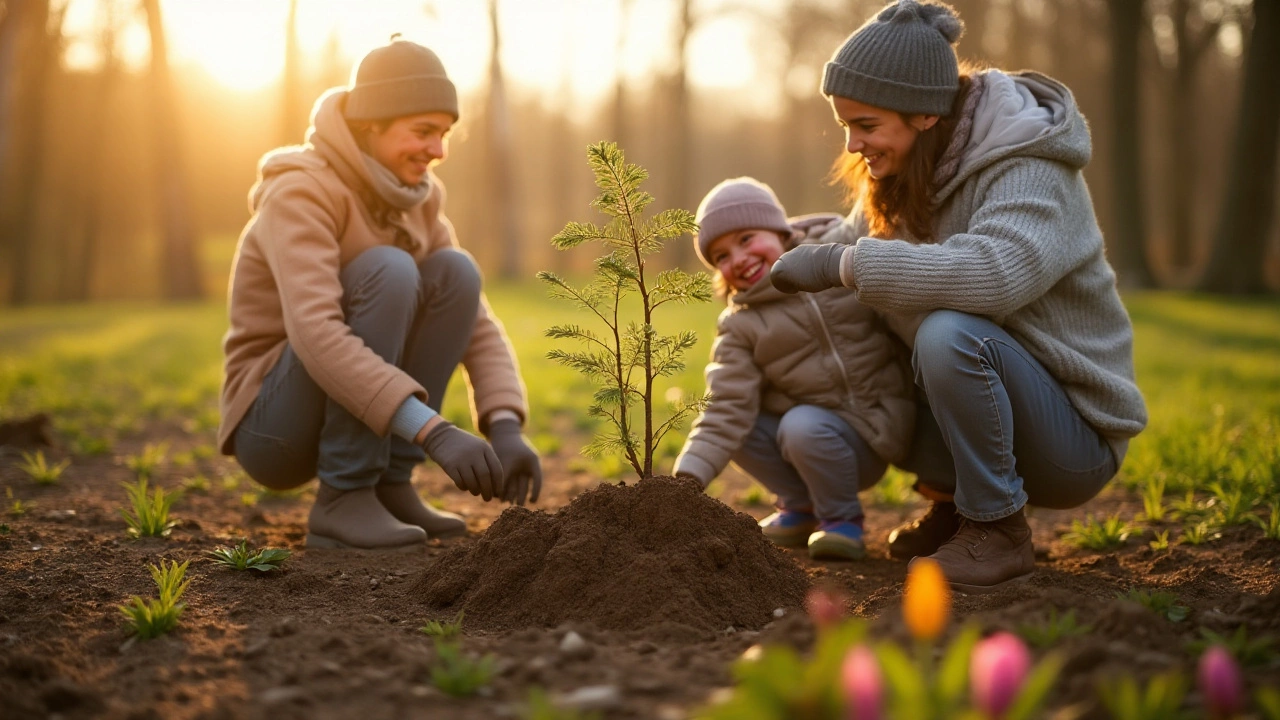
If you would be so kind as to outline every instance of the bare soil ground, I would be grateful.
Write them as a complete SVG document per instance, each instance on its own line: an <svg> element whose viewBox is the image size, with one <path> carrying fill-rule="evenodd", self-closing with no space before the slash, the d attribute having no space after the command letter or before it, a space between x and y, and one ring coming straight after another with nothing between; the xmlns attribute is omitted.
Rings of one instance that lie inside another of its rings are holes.
<svg viewBox="0 0 1280 720"><path fill-rule="evenodd" d="M78 458L56 485L36 486L6 459L0 460L0 483L34 506L25 516L0 518L11 530L0 536L0 718L272 718L521 718L533 685L561 695L589 686L611 686L618 694L604 718L686 718L732 681L730 666L749 646L766 641L808 646L814 630L799 607L804 583L830 583L847 593L850 613L869 618L876 634L905 638L898 610L906 565L887 558L884 534L921 507L868 507L869 558L859 562L812 562L801 551L767 548L749 521L714 502L668 493L621 515L600 497L631 504L639 491L634 482L592 493L595 510L572 501L600 484L596 478L568 471L568 458L547 458L543 497L534 510L561 514L547 517L458 493L438 469L422 468L414 481L422 494L466 515L472 534L409 552L309 551L302 546L310 497L262 497L252 506L219 478L234 467L221 459L198 461L212 481L208 493L186 493L173 510L180 523L167 539L128 540L119 511L131 473L113 457ZM1244 625L1250 637L1280 636L1280 542L1263 540L1255 528L1236 528L1210 544L1154 552L1141 537L1108 554L1077 550L1057 540L1073 518L1122 510L1130 518L1142 504L1119 493L1106 493L1082 509L1032 513L1040 566L1031 583L987 596L957 597L954 611L992 629L1042 623L1051 609L1072 610L1093 630L1058 644L1068 660L1050 705L1100 717L1092 691L1098 679L1126 670L1142 675L1192 666L1196 654L1186 646L1205 628L1226 633ZM117 607L132 595L155 596L147 566L163 558L191 561L186 609L177 632L148 642L130 640ZM432 687L433 642L418 629L428 620L448 620L465 607L464 650L496 657L498 676L479 696L453 699ZM281 572L232 572L207 560L208 550L240 539L295 551ZM1114 596L1135 587L1171 591L1191 611L1177 624ZM735 511L761 518L770 508L737 504L747 479L731 473L721 495ZM151 428L145 439L170 442L170 453L183 450L184 434L176 428ZM1275 683L1278 670L1263 666L1247 670L1250 684ZM166 469L157 482L172 489L197 469ZM585 638L587 648L565 654L559 644L570 629ZM141 439L120 442L117 453L137 453ZM689 591L671 601L682 582ZM555 547L574 540L574 552Z"/></svg>

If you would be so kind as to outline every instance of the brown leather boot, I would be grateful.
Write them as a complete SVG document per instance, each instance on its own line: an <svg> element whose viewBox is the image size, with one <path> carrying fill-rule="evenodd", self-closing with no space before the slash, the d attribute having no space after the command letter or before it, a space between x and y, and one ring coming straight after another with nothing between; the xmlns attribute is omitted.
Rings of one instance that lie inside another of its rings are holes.
<svg viewBox="0 0 1280 720"><path fill-rule="evenodd" d="M953 502L934 502L923 515L890 531L888 538L889 553L893 558L904 560L931 555L936 551L959 530L960 518Z"/></svg>
<svg viewBox="0 0 1280 720"><path fill-rule="evenodd" d="M426 541L426 533L422 528L400 522L380 503L372 487L344 491L320 483L315 502L309 514L306 546L310 548L340 548L389 549L416 545Z"/></svg>
<svg viewBox="0 0 1280 720"><path fill-rule="evenodd" d="M422 528L432 538L466 535L466 524L464 519L456 514L436 509L423 503L410 482L394 483L383 482L376 486L376 494L379 501L399 521Z"/></svg>
<svg viewBox="0 0 1280 720"><path fill-rule="evenodd" d="M1031 530L1026 521L1024 511L1020 509L1014 514L992 522L979 522L962 517L959 531L929 557L938 562L952 588L960 593L979 594L992 592L1006 585L1028 579L1034 569L1034 553Z"/></svg>

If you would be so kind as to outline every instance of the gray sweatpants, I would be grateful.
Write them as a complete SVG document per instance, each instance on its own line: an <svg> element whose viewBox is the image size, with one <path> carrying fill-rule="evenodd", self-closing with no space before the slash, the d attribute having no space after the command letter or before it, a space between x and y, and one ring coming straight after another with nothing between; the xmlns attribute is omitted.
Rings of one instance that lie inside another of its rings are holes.
<svg viewBox="0 0 1280 720"><path fill-rule="evenodd" d="M417 265L408 252L390 245L367 249L341 270L344 318L354 334L383 359L405 370L428 390L428 405L439 411L449 379L468 346L478 310L481 282L478 269L469 255L454 249L437 250ZM375 485L380 482L407 483L415 466L426 459L424 449L397 436L381 437L326 394L309 375L291 346L287 346L277 364L269 371L255 401L235 432L235 457L251 478L272 489L294 488L317 476L327 485L346 490Z"/></svg>

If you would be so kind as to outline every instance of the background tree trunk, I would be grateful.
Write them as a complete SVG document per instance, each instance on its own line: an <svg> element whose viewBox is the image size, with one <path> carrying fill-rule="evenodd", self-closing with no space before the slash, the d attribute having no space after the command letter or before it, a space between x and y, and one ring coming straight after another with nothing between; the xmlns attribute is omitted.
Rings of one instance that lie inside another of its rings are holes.
<svg viewBox="0 0 1280 720"><path fill-rule="evenodd" d="M1218 220L1210 262L1198 286L1203 291L1239 294L1263 293L1267 290L1263 273L1268 235L1274 213L1277 151L1280 138L1280 96L1274 81L1276 68L1280 67L1280 3L1268 0L1253 3L1253 25L1246 51L1243 87L1225 196Z"/></svg>
<svg viewBox="0 0 1280 720"><path fill-rule="evenodd" d="M161 283L165 300L190 300L202 298L204 294L199 269L199 262L184 173L175 96L168 62L166 37L159 0L143 0L151 46L150 72L152 116L161 220Z"/></svg>
<svg viewBox="0 0 1280 720"><path fill-rule="evenodd" d="M282 75L280 145L298 144L303 142L303 136L308 126L307 110L303 89L304 81L302 71L303 61L299 44L297 22L298 0L289 0L286 28L284 65Z"/></svg>
<svg viewBox="0 0 1280 720"><path fill-rule="evenodd" d="M101 0L104 20L99 42L103 65L92 90L96 121L86 126L83 169L78 178L80 186L78 201L78 232L67 232L68 247L63 260L64 275L61 284L60 295L62 299L73 302L84 302L90 299L98 251L102 243L103 215L102 189L104 181L104 163L110 128L110 106L122 72L115 48L121 25L119 3L112 0Z"/></svg>
<svg viewBox="0 0 1280 720"><path fill-rule="evenodd" d="M1112 97L1115 140L1112 155L1116 207L1115 216L1116 237L1112 249L1120 285L1132 288L1147 288L1155 285L1146 253L1145 210L1141 160L1139 44L1144 24L1143 3L1132 0L1113 0L1109 3L1112 58Z"/></svg>
<svg viewBox="0 0 1280 720"><path fill-rule="evenodd" d="M498 245L501 249L500 276L505 279L517 279L522 275L522 251L514 172L512 135L505 81L501 60L501 32L497 0L488 0L491 35L491 53L489 65L489 100L487 112L490 181L497 214Z"/></svg>
<svg viewBox="0 0 1280 720"><path fill-rule="evenodd" d="M61 22L63 10L51 15L49 0L17 0L7 6L4 32L13 39L12 64L5 74L13 79L9 91L12 102L5 102L0 111L5 113L4 124L8 126L5 158L6 166L0 167L4 187L0 187L0 201L8 208L0 235L0 243L8 248L10 275L9 302L14 305L28 304L34 300L33 291L37 210L45 173L45 140L48 121L47 115L48 93L61 45Z"/></svg>

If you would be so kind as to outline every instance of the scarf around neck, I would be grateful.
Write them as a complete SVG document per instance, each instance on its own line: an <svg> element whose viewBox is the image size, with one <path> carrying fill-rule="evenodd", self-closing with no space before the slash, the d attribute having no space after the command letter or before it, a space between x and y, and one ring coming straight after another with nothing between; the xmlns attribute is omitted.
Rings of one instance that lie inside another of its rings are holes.
<svg viewBox="0 0 1280 720"><path fill-rule="evenodd" d="M387 168L368 154L361 151L361 157L369 174L372 186L379 196L391 206L400 210L410 210L420 205L426 200L431 188L430 176L425 176L421 182L413 186L406 186Z"/></svg>
<svg viewBox="0 0 1280 720"><path fill-rule="evenodd" d="M971 77L970 85L951 139L936 167L933 182L934 191L944 188L956 175L959 169L963 154L971 139L976 111L985 83L984 74L974 73Z"/></svg>

